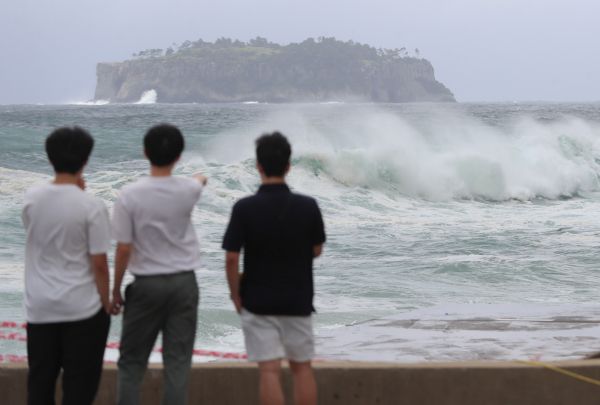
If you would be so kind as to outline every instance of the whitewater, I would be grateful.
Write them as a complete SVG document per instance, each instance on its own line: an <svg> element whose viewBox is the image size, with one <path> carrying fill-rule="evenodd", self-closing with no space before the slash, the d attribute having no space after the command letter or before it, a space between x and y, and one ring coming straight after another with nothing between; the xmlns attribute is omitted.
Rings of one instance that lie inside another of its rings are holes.
<svg viewBox="0 0 600 405"><path fill-rule="evenodd" d="M147 174L148 166L142 154L141 139L149 126L165 121L179 126L186 137L186 149L175 175L188 176L199 171L209 176L209 184L192 216L201 244L203 266L196 271L201 293L196 348L242 353L243 339L238 319L228 298L220 244L234 202L256 191L260 183L255 167L253 142L261 133L280 129L291 141L293 167L287 180L293 191L316 197L324 216L328 238L322 257L315 261L315 328L323 336L339 331L347 325L384 317L396 317L406 311L470 304L476 309L485 304L547 305L574 312L573 305L589 305L599 302L598 250L600 243L600 103L336 104L203 104L169 105L155 103L154 94L147 94L137 105L89 104L49 106L7 105L0 107L0 320L22 321L24 231L19 219L23 193L29 186L50 180L52 174L43 149L44 139L55 126L79 125L89 130L97 141L86 172L87 191L101 198L111 210L121 187ZM0 339L0 353L25 354L24 343ZM114 317L109 341L119 340L120 319ZM356 339L371 339L366 331Z"/></svg>

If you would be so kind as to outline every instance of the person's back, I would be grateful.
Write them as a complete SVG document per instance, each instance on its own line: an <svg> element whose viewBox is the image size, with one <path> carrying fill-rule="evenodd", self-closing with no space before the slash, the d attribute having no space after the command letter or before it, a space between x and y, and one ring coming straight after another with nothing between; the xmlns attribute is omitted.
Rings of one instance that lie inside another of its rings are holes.
<svg viewBox="0 0 600 405"><path fill-rule="evenodd" d="M118 226L120 234L131 233L132 250L128 269L135 275L165 274L184 269L194 269L200 265L200 252L198 248L198 241L190 217L193 209L200 196L202 185L198 180L168 176L164 177L146 177L122 188L119 197L120 207L127 210L129 216Z"/></svg>
<svg viewBox="0 0 600 405"><path fill-rule="evenodd" d="M76 320L89 317L96 313L102 306L92 269L90 254L105 253L110 246L106 240L96 242L94 233L90 235L88 225L100 221L105 221L105 237L109 235L107 210L102 201L86 193L74 184L44 184L30 188L25 195L22 216L26 231L25 280L26 290L24 302L28 320L32 322L52 322ZM98 251L89 251L89 246L101 245Z"/></svg>
<svg viewBox="0 0 600 405"><path fill-rule="evenodd" d="M27 321L27 346L29 366L28 385L28 405L54 403L56 381L62 367L63 405L91 405L96 394L102 370L103 357L110 324L109 275L106 253L111 248L108 212L102 200L83 192L84 182L81 176L94 144L93 138L81 128L58 128L45 140L48 157L55 170L55 180L51 183L33 187L25 193L22 216L26 231L25 256L25 285L24 310Z"/></svg>
<svg viewBox="0 0 600 405"><path fill-rule="evenodd" d="M226 272L232 300L241 318L248 360L259 362L260 396L262 405L283 405L284 399L280 382L281 359L288 359L293 374L295 403L299 405L315 405L317 399L316 386L311 366L311 359L314 354L314 341L311 316L313 295L312 258L320 256L325 238L323 222L320 211L314 199L291 193L284 179L290 168L291 147L284 136L276 132L260 137L256 142L257 168L261 176L262 184L256 195L242 199L235 204L222 246L226 251ZM244 249L244 272L241 278L239 272L239 255Z"/></svg>
<svg viewBox="0 0 600 405"><path fill-rule="evenodd" d="M177 128L167 124L161 124L151 128L144 137L144 151L151 163L150 176L123 187L115 206L113 217L114 236L118 243L115 258L115 282L113 290L113 313L119 313L124 304L123 323L120 350L117 401L118 405L136 405L140 403L141 382L152 350L158 335L162 331L164 374L163 405L182 405L186 403L187 387L196 329L199 292L194 270L201 264L198 242L191 220L191 213L199 198L206 179L203 175L195 175L195 179L176 178L171 176L174 166L179 159L184 147L184 138ZM127 267L135 277L135 281L127 286L124 301L119 290Z"/></svg>
<svg viewBox="0 0 600 405"><path fill-rule="evenodd" d="M257 194L243 199L236 203L232 217L244 218L244 276L241 281L244 308L255 314L276 315L296 315L309 316L313 310L313 284L312 267L314 246L322 243L321 239L322 223L319 209L314 198L292 193L286 184L269 184L261 186ZM231 233L226 238L231 238L235 236ZM235 230L235 225L229 229Z"/></svg>

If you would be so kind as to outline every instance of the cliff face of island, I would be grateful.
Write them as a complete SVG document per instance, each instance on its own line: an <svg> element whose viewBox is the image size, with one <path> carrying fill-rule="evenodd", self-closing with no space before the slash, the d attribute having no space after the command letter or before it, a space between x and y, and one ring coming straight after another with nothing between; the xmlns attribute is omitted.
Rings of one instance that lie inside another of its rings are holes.
<svg viewBox="0 0 600 405"><path fill-rule="evenodd" d="M98 78L95 99L126 103L138 101L144 91L156 90L158 103L178 103L201 102L205 103L254 101L263 102L363 101L382 102L456 102L453 94L442 84L435 80L433 67L428 60L399 55L399 50L380 50L364 45L323 38L318 42L310 39L301 43L282 46L263 41L251 46L225 39L214 44L201 41L192 43L177 52L172 51L166 56L152 57L118 63L99 63L97 67Z"/></svg>

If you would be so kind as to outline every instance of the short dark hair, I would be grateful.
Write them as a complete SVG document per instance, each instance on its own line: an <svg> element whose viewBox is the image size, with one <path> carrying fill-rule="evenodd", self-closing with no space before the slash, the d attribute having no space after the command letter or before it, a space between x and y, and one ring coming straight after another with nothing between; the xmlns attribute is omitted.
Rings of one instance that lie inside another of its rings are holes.
<svg viewBox="0 0 600 405"><path fill-rule="evenodd" d="M176 127L172 125L163 123L152 127L147 132L144 138L144 145L145 151L151 164L155 166L166 166L172 164L182 152L185 146L183 136L180 130Z"/></svg>
<svg viewBox="0 0 600 405"><path fill-rule="evenodd" d="M280 177L284 175L286 167L289 162L291 154L291 147L286 137L278 132L274 132L271 134L264 134L256 140L256 153L257 159L267 177Z"/></svg>
<svg viewBox="0 0 600 405"><path fill-rule="evenodd" d="M48 157L56 173L66 173L75 174L84 166L90 155L94 145L94 140L89 132L79 127L76 126L72 127L63 127L55 129L46 139L45 146Z"/></svg>

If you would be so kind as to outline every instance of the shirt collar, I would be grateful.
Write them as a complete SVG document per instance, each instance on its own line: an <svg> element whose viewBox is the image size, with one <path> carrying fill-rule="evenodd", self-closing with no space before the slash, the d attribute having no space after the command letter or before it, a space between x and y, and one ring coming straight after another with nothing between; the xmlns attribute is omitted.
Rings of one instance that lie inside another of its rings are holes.
<svg viewBox="0 0 600 405"><path fill-rule="evenodd" d="M286 183L278 183L276 184L262 184L259 189L258 192L279 192L286 191L290 192L290 190Z"/></svg>

